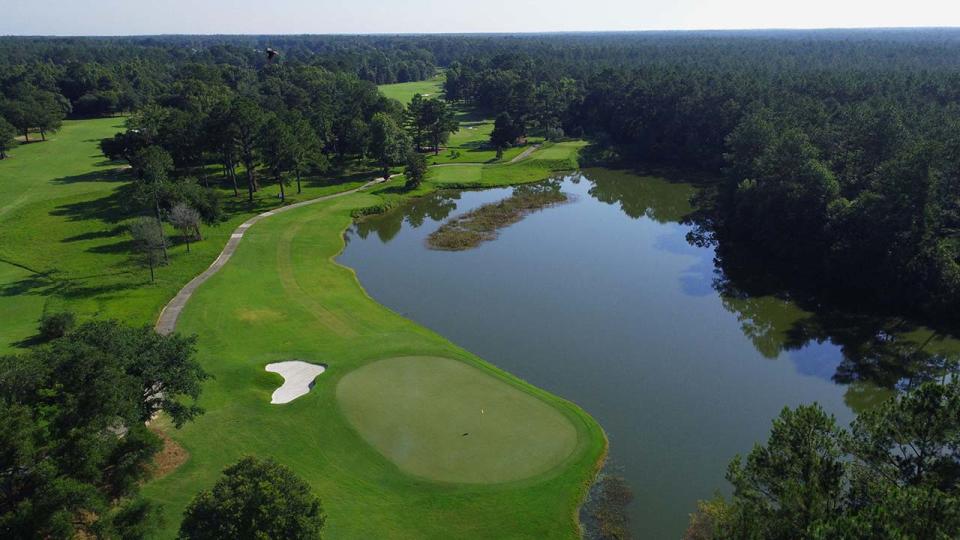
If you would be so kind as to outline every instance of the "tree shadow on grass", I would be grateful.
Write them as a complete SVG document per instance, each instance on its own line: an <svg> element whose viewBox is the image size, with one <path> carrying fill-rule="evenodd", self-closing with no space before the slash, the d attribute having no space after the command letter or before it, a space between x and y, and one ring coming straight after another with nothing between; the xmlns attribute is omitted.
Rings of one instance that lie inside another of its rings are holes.
<svg viewBox="0 0 960 540"><path fill-rule="evenodd" d="M51 215L65 217L71 221L99 220L106 223L115 224L133 215L128 208L133 197L133 186L124 184L110 194L100 198L64 204L51 211Z"/></svg>
<svg viewBox="0 0 960 540"><path fill-rule="evenodd" d="M117 237L125 233L126 229L125 227L119 225L111 228L95 231L91 231L84 233L61 239L61 243L67 243L100 239Z"/></svg>
<svg viewBox="0 0 960 540"><path fill-rule="evenodd" d="M133 253L134 251L133 241L128 238L116 242L94 246L85 251L92 253L104 254Z"/></svg>
<svg viewBox="0 0 960 540"><path fill-rule="evenodd" d="M70 184L84 182L124 182L130 180L130 176L127 170L119 168L115 169L91 171L86 173L76 175L66 176L54 179L53 182L57 184ZM99 166L113 162L102 162L97 164Z"/></svg>

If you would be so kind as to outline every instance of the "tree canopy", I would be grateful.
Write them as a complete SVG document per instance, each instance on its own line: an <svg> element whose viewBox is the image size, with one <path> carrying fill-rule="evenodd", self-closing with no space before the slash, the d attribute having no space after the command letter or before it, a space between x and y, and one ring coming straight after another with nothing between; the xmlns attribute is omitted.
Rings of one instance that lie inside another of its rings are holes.
<svg viewBox="0 0 960 540"><path fill-rule="evenodd" d="M960 383L954 380L946 382L927 382L860 415L849 431L842 428L816 404L784 410L774 424L767 444L756 446L745 459L738 457L731 464L727 475L735 490L730 502L714 501L693 515L689 538L953 538L960 526Z"/></svg>
<svg viewBox="0 0 960 540"><path fill-rule="evenodd" d="M263 460L247 456L224 470L223 475L212 488L197 495L186 509L179 536L183 540L257 540L265 538L281 538L307 540L320 538L325 519L320 500L312 492L308 484L298 477L288 468L269 459Z"/></svg>
<svg viewBox="0 0 960 540"><path fill-rule="evenodd" d="M111 320L85 323L62 337L18 356L0 358L0 533L5 538L71 537L80 533L101 537L122 536L155 523L155 511L137 497L138 485L149 475L149 464L163 444L144 424L162 410L178 427L203 412L194 404L206 375L193 358L195 338L157 335L150 327L135 328Z"/></svg>

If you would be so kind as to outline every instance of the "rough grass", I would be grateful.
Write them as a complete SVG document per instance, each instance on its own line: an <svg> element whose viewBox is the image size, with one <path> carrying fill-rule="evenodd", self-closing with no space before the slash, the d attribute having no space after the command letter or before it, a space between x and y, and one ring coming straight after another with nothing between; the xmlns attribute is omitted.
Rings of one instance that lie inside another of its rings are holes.
<svg viewBox="0 0 960 540"><path fill-rule="evenodd" d="M484 205L463 215L449 220L428 236L427 245L432 249L452 251L460 251L474 248L482 243L496 238L499 230L519 221L526 215L546 207L562 203L568 201L568 196L555 187L549 185L545 187L537 186L526 186L517 188L512 196L497 202Z"/></svg>

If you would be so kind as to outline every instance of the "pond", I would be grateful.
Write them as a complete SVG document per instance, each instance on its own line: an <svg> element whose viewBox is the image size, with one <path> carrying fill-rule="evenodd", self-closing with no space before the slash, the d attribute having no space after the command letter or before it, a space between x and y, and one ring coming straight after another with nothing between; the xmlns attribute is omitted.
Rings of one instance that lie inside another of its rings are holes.
<svg viewBox="0 0 960 540"><path fill-rule="evenodd" d="M393 211L359 221L347 233L348 245L338 261L355 269L363 286L377 301L422 324L511 373L580 405L602 425L610 438L610 470L628 480L636 496L629 509L632 533L639 538L680 538L697 500L729 491L723 475L730 460L766 439L771 423L783 407L817 402L844 423L897 387L928 374L960 350L957 342L903 321L804 310L783 295L752 296L739 289L717 267L714 247L688 243L691 184L602 169L590 169L552 181L570 197L570 202L540 210L503 229L497 238L465 251L429 250L425 239L446 220L513 194L511 189L439 192L413 201Z"/></svg>

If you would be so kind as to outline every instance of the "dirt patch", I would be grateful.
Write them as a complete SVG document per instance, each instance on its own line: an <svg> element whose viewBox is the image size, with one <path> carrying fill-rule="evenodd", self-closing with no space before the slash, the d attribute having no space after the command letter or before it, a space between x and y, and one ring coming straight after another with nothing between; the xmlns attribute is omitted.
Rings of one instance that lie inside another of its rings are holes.
<svg viewBox="0 0 960 540"><path fill-rule="evenodd" d="M254 309L252 310L238 310L236 314L238 319L248 322L258 322L262 321L267 322L277 321L283 318L283 314L275 310L269 309Z"/></svg>
<svg viewBox="0 0 960 540"><path fill-rule="evenodd" d="M571 197L561 191L557 183L550 182L543 184L521 186L515 189L512 196L495 203L486 204L461 216L452 219L442 225L427 238L428 247L435 250L460 251L474 248L482 243L496 238L499 230L522 220L526 215L548 207L568 202Z"/></svg>
<svg viewBox="0 0 960 540"><path fill-rule="evenodd" d="M189 453L181 446L163 431L155 427L149 427L150 431L159 436L163 441L163 448L154 457L152 467L152 476L154 479L161 478L169 474L175 470L189 459Z"/></svg>

